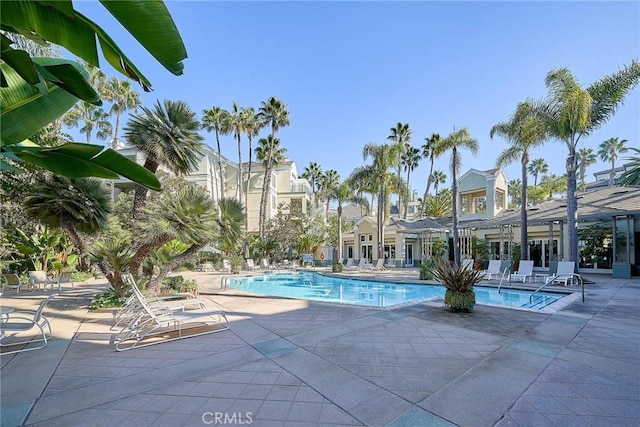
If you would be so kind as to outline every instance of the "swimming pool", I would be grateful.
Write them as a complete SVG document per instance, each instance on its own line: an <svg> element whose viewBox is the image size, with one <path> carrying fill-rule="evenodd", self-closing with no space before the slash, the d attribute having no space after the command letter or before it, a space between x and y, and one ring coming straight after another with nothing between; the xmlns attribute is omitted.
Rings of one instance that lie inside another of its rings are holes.
<svg viewBox="0 0 640 427"><path fill-rule="evenodd" d="M308 272L292 272L290 273L278 273L253 276L227 278L227 285L232 288L258 294L290 298L375 307L390 307L402 304L413 303L436 297L444 297L445 288L439 285L394 283L329 276ZM496 288L475 286L476 303L533 309L541 309L557 301L567 294L544 292L538 292L530 303L531 291L501 289L500 294Z"/></svg>

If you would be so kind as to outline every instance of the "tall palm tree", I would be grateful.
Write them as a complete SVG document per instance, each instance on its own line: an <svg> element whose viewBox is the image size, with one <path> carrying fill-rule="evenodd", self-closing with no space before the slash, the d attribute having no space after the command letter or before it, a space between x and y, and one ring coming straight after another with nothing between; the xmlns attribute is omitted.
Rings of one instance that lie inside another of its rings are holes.
<svg viewBox="0 0 640 427"><path fill-rule="evenodd" d="M220 178L219 179L220 183L219 194L220 199L225 197L225 178L222 161L221 149L219 135L224 135L229 133L229 112L218 106L213 106L209 109L203 110L202 124L203 128L210 132L214 130L216 139L218 164Z"/></svg>
<svg viewBox="0 0 640 427"><path fill-rule="evenodd" d="M65 123L69 126L75 127L81 125L80 132L85 134L87 144L91 143L91 138L94 130L97 130L96 137L101 140L106 139L112 132L112 126L108 119L108 114L101 108L85 102L79 102L65 117Z"/></svg>
<svg viewBox="0 0 640 427"><path fill-rule="evenodd" d="M640 64L635 60L629 65L615 73L606 76L585 89L578 82L568 68L554 69L547 74L545 81L548 91L548 104L541 112L548 123L549 130L552 136L566 144L568 151L566 163L567 177L567 222L569 238L568 244L569 248L568 260L576 262L578 258L576 175L577 166L576 153L576 148L580 138L589 134L599 128L611 118L622 103L627 94L637 85L640 79Z"/></svg>
<svg viewBox="0 0 640 427"><path fill-rule="evenodd" d="M373 206L375 198L378 192L377 188L378 182L378 177L369 172L370 166L359 166L354 169L347 180L355 190L357 195L361 196L366 193L371 195L371 202L369 203L369 207ZM363 212L361 207L361 216L364 216Z"/></svg>
<svg viewBox="0 0 640 427"><path fill-rule="evenodd" d="M418 166L421 159L420 150L417 148L409 146L401 156L401 162L407 174L406 185L407 183L407 192L410 193L410 175L413 170ZM406 220L407 213L408 203L408 197L404 204L404 212L403 216Z"/></svg>
<svg viewBox="0 0 640 427"><path fill-rule="evenodd" d="M319 190L320 199L325 202L325 221L328 216L329 206L331 199L331 195L334 188L338 185L340 181L340 177L337 171L330 169L325 172L322 176L320 180L320 192Z"/></svg>
<svg viewBox="0 0 640 427"><path fill-rule="evenodd" d="M513 206L518 207L522 202L522 183L520 179L513 179L508 182L508 193L511 198L511 202Z"/></svg>
<svg viewBox="0 0 640 427"><path fill-rule="evenodd" d="M547 137L545 122L535 112L535 108L531 102L526 101L517 105L516 111L509 121L495 124L490 131L491 139L496 134L509 141L511 145L500 153L496 162L496 167L501 168L519 159L521 164L522 201L520 210L521 234L520 238L521 246L521 260L528 260L527 192L529 150L542 144Z"/></svg>
<svg viewBox="0 0 640 427"><path fill-rule="evenodd" d="M248 156L249 156L247 177L245 191L245 200L244 205L248 207L248 193L251 177L253 150L252 144L253 138L257 136L265 124L260 115L256 113L254 107L248 107L250 108L243 109L241 113L241 117L243 124L243 129L248 139Z"/></svg>
<svg viewBox="0 0 640 427"><path fill-rule="evenodd" d="M458 225L458 171L461 166L461 158L458 150L462 148L468 149L475 155L478 151L478 141L470 135L468 128L464 127L455 130L441 141L443 152L451 150L451 162L452 184L451 188L452 198L452 224L454 251L454 262L460 265L461 259Z"/></svg>
<svg viewBox="0 0 640 427"><path fill-rule="evenodd" d="M430 167L429 174L427 180L425 192L423 196L423 204L422 211L425 212L427 199L429 193L430 187L433 181L433 174L434 160L442 154L439 143L441 139L439 133L433 133L429 138L425 138L425 143L422 147L422 157L426 159L428 158L430 162Z"/></svg>
<svg viewBox="0 0 640 427"><path fill-rule="evenodd" d="M342 259L342 220L343 204L348 202L368 208L369 207L368 200L365 198L355 193L352 186L347 180L332 187L331 191L328 197L331 200L337 201L338 231L338 260Z"/></svg>
<svg viewBox="0 0 640 427"><path fill-rule="evenodd" d="M261 114L262 118L271 128L271 136L275 137L276 132L282 127L290 125L289 117L289 113L287 110L287 105L274 97L270 97L267 101L262 101L262 105L259 110L259 114Z"/></svg>
<svg viewBox="0 0 640 427"><path fill-rule="evenodd" d="M323 175L323 172L321 167L318 163L314 162L310 162L309 166L305 167L303 174L301 176L309 181L310 183L313 195L314 201L317 205L316 193L320 186L320 182Z"/></svg>
<svg viewBox="0 0 640 427"><path fill-rule="evenodd" d="M411 140L412 132L410 128L409 124L404 124L399 121L395 127L390 128L390 134L386 139L397 145L400 152L398 162L396 166L397 168L397 176L400 177L401 175L402 164L401 159L402 156L408 147ZM397 203L399 210L400 208L400 198L399 196Z"/></svg>
<svg viewBox="0 0 640 427"><path fill-rule="evenodd" d="M199 133L200 125L195 114L184 102L166 100L161 104L158 100L153 109L142 107L142 115L133 115L124 130L128 143L146 155L144 167L154 173L163 165L176 175L183 175L193 171L204 147L203 138ZM148 188L136 184L132 217L137 218L139 211L145 202Z"/></svg>
<svg viewBox="0 0 640 427"><path fill-rule="evenodd" d="M439 184L443 184L446 182L447 176L443 171L437 170L432 172L432 181L434 185L434 190L436 195L438 195Z"/></svg>
<svg viewBox="0 0 640 427"><path fill-rule="evenodd" d="M42 177L23 189L24 198L23 203L26 213L52 227L59 227L67 236L76 248L83 262L88 254L88 249L86 241L80 234L84 233L93 234L105 228L112 207L108 193L101 180L93 178L71 178L47 173Z"/></svg>
<svg viewBox="0 0 640 427"><path fill-rule="evenodd" d="M113 129L112 149L117 143L121 117L126 111L131 110L136 113L138 108L141 104L140 94L136 91L132 89L130 81L124 80L113 77L108 80L104 86L105 99L113 103L109 111L110 116L115 114L116 118L115 125Z"/></svg>
<svg viewBox="0 0 640 427"><path fill-rule="evenodd" d="M537 183L539 175L545 175L548 171L548 165L543 158L538 158L531 161L528 167L529 173L534 176L534 187L537 186Z"/></svg>
<svg viewBox="0 0 640 427"><path fill-rule="evenodd" d="M580 182L579 187L582 191L586 185L585 178L586 180L586 171L587 167L591 165L596 163L597 159L595 154L592 148L582 148L576 153L578 166L579 176Z"/></svg>
<svg viewBox="0 0 640 427"><path fill-rule="evenodd" d="M367 143L363 149L363 160L372 159L372 164L367 168L361 169L361 173L371 176L376 177L377 181L376 189L378 193L377 222L378 245L377 252L378 258L383 258L384 230L385 218L386 214L389 185L391 178L389 170L397 165L402 151L404 147L397 144L387 145L389 144L378 145L371 143ZM355 176L356 181L362 177Z"/></svg>
<svg viewBox="0 0 640 427"><path fill-rule="evenodd" d="M615 174L615 161L617 160L619 152L620 153L628 152L628 148L624 145L628 142L625 138L621 140L617 137L613 138L610 138L606 140L599 145L598 155L600 159L606 162L610 161L611 163L609 186L613 185Z"/></svg>
<svg viewBox="0 0 640 427"><path fill-rule="evenodd" d="M244 124L241 107L234 101L231 110L229 111L228 122L229 129L237 143L238 161L238 169L237 180L236 197L238 201L242 202L243 198L243 170L241 150L241 136L244 131Z"/></svg>
<svg viewBox="0 0 640 427"><path fill-rule="evenodd" d="M426 205L426 209L424 213L425 216L433 217L437 218L451 216L452 212L452 201L451 192L449 188L444 188L441 192L434 195L429 195Z"/></svg>
<svg viewBox="0 0 640 427"><path fill-rule="evenodd" d="M256 149L256 156L258 160L261 160L264 166L264 174L260 206L259 221L259 234L262 239L265 236L266 214L266 209L270 186L270 179L274 166L284 160L284 153L287 151L286 148L280 147L280 140L270 134L267 138L263 138L258 141L258 146Z"/></svg>

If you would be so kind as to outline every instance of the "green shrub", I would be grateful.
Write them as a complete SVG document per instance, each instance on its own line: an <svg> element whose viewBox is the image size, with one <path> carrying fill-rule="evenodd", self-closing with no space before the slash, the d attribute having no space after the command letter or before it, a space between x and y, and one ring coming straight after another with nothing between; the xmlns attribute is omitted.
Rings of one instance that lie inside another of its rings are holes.
<svg viewBox="0 0 640 427"><path fill-rule="evenodd" d="M466 311L471 312L475 303L475 296L473 287L482 280L482 274L479 270L469 269L460 264L457 264L447 260L441 259L436 261L434 266L431 271L435 279L446 287L445 301L445 305L449 307L451 311Z"/></svg>
<svg viewBox="0 0 640 427"><path fill-rule="evenodd" d="M121 307L127 299L123 297L120 297L114 288L110 288L109 291L94 297L89 305L89 309L94 310L104 308L108 308Z"/></svg>
<svg viewBox="0 0 640 427"><path fill-rule="evenodd" d="M189 292L194 294L198 294L198 283L194 280L185 280L183 276L173 276L164 279L163 282L164 288L172 292Z"/></svg>
<svg viewBox="0 0 640 427"><path fill-rule="evenodd" d="M341 263L335 262L332 266L332 272L337 273L341 273L343 270L343 266Z"/></svg>
<svg viewBox="0 0 640 427"><path fill-rule="evenodd" d="M89 279L94 277L95 276L91 273L78 271L79 272L73 272L72 275L72 280L75 282L83 282Z"/></svg>
<svg viewBox="0 0 640 427"><path fill-rule="evenodd" d="M433 277L432 269L434 268L435 264L433 260L429 259L430 260L423 260L420 265L419 270L419 276L420 280L433 280L434 276Z"/></svg>

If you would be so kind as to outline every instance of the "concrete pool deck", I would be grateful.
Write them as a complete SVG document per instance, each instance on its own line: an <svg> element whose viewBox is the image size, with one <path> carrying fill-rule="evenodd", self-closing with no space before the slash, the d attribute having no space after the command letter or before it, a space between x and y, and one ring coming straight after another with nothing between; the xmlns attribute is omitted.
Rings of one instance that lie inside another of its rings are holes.
<svg viewBox="0 0 640 427"><path fill-rule="evenodd" d="M477 305L472 314L449 314L440 300L392 309L366 308L252 295L231 289L220 290L220 273L186 273L185 278L195 278L200 284L201 300L228 313L231 330L118 353L111 341L111 311L90 312L86 309L91 296L109 287L105 283L87 282L63 292L44 309L56 336L45 349L1 357L0 385L2 426L182 426L248 424L259 426L496 426L640 425L640 283L639 279L621 280L599 275L587 276L595 283L587 285L585 304L578 299L553 314ZM1 306L34 307L45 292L2 295ZM416 270L391 270L374 274L394 280L409 280L418 276Z"/></svg>

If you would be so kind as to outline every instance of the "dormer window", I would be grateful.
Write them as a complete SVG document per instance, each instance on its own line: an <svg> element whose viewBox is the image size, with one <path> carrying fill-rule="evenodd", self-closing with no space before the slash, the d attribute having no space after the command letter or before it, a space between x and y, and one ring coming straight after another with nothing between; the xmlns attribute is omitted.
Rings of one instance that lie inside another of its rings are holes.
<svg viewBox="0 0 640 427"><path fill-rule="evenodd" d="M486 190L481 190L479 191L465 193L460 195L461 199L461 214L469 214L486 213L487 209L486 194Z"/></svg>

